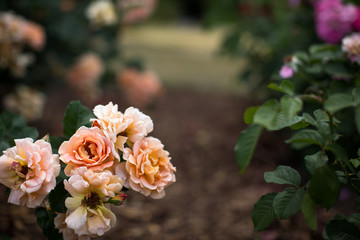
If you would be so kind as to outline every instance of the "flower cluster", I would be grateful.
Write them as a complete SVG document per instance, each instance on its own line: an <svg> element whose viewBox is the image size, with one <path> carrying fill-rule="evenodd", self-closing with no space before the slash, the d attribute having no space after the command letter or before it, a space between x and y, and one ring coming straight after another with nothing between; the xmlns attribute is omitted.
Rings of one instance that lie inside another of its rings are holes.
<svg viewBox="0 0 360 240"><path fill-rule="evenodd" d="M33 59L32 55L28 53L23 53L24 45L28 45L33 49L37 51L41 50L45 43L45 34L43 29L40 25L26 20L21 17L8 12L0 13L0 56L1 54L0 63L0 67L6 69L10 69L11 73L15 76L23 76L27 66L32 63Z"/></svg>
<svg viewBox="0 0 360 240"><path fill-rule="evenodd" d="M63 142L59 149L60 160L67 164L63 172L71 178L64 180L65 189L72 195L65 200L67 212L57 216L54 223L67 240L74 236L86 238L101 236L115 224L116 218L109 208L106 203L115 202L121 203L126 196L120 192L125 185L125 187L156 199L164 197L164 188L175 181L175 169L171 163L169 154L158 139L146 136L153 130L153 123L149 116L132 107L128 108L124 113L118 111L118 106L110 102L108 105L97 105L93 111L97 118L91 119L93 126L89 128L81 126L69 140Z"/></svg>
<svg viewBox="0 0 360 240"><path fill-rule="evenodd" d="M319 38L328 43L334 44L339 43L344 36L352 31L356 24L359 18L356 6L351 4L343 4L341 0L320 0L315 3L315 12L316 30Z"/></svg>
<svg viewBox="0 0 360 240"><path fill-rule="evenodd" d="M347 56L351 61L352 62L356 62L360 64L360 33L352 33L352 34L342 39L342 49L347 55Z"/></svg>

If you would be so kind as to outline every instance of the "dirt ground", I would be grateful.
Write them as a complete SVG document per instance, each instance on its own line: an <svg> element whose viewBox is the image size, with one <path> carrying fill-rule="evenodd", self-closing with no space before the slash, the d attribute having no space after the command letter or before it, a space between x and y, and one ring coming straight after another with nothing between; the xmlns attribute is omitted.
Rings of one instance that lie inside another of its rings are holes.
<svg viewBox="0 0 360 240"><path fill-rule="evenodd" d="M287 146L283 142L286 134L264 133L257 147L255 156L246 172L241 176L234 159L233 149L239 134L245 126L242 120L242 115L246 107L256 104L254 102L242 97L210 93L169 89L153 108L141 109L154 120L154 132L150 135L160 139L171 154L173 164L177 169L176 174L177 182L167 188L165 198L158 200L147 198L133 191L127 191L128 196L125 205L111 209L117 214L117 226L98 239L149 240L199 240L256 239L321 239L310 232L304 225L301 213L288 221L277 222L264 232L254 232L251 217L252 208L261 195L268 192L281 190L277 186L265 183L263 179L263 173L274 169L277 164L285 162L288 152ZM8 204L2 187L1 196L0 233L6 233L14 239L44 239L33 214L33 210ZM36 126L41 126L42 134L49 133L56 135L61 134L61 119L67 104L74 96L65 90L53 90L49 95L45 116ZM119 104L119 110L123 111L129 106L119 93L109 89L100 102L105 105L110 101ZM333 213L320 213L325 216Z"/></svg>

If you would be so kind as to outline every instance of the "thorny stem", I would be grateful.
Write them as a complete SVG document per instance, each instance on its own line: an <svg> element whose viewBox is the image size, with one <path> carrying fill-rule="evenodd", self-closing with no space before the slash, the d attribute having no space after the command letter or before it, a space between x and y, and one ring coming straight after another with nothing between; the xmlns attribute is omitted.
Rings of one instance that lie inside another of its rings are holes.
<svg viewBox="0 0 360 240"><path fill-rule="evenodd" d="M360 195L360 190L354 183L351 177L343 163L339 161L341 167L347 179L351 185L358 195Z"/></svg>

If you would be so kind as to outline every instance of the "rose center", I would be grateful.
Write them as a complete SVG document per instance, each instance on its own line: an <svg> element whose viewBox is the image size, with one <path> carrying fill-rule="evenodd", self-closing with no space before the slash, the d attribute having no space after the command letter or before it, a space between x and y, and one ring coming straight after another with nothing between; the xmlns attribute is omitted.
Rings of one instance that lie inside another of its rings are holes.
<svg viewBox="0 0 360 240"><path fill-rule="evenodd" d="M96 153L96 145L94 143L90 143L86 142L81 146L80 152L81 151L84 156L90 159L91 159L95 158L97 154Z"/></svg>
<svg viewBox="0 0 360 240"><path fill-rule="evenodd" d="M18 162L13 162L10 168L11 169L15 171L17 175L21 178L26 178L26 174L27 175L29 171L29 167L26 165L22 165Z"/></svg>
<svg viewBox="0 0 360 240"><path fill-rule="evenodd" d="M83 206L90 207L92 209L97 209L99 205L100 206L102 202L98 194L96 193L90 192L89 194L88 192L82 200L81 205Z"/></svg>

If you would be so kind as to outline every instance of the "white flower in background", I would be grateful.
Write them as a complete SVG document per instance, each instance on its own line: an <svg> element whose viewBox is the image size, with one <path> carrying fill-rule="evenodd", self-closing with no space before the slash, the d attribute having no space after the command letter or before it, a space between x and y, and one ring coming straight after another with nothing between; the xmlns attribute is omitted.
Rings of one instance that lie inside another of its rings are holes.
<svg viewBox="0 0 360 240"><path fill-rule="evenodd" d="M64 180L65 189L70 193L71 197L69 197L65 200L65 204L68 210L68 214L65 220L67 227L71 229L79 236L87 236L94 237L101 236L113 227L116 221L116 216L103 204L103 198L115 196L115 193L120 191L123 186L123 180L119 177L106 170L102 172L95 172L85 167L81 167L71 171L71 176L68 180Z"/></svg>
<svg viewBox="0 0 360 240"><path fill-rule="evenodd" d="M22 115L27 121L31 121L39 119L42 117L45 104L45 95L35 89L28 87L24 85L20 85L15 91L15 93L8 94L4 99L4 107L9 110L16 112Z"/></svg>
<svg viewBox="0 0 360 240"><path fill-rule="evenodd" d="M0 182L11 189L11 192L8 201L13 204L17 205L26 206L30 208L34 208L41 205L44 199L48 194L56 186L56 178L60 171L60 166L58 156L57 154L52 154L51 144L43 140L38 140L35 142L30 138L26 138L24 139L15 139L15 146L6 150L0 158Z"/></svg>
<svg viewBox="0 0 360 240"><path fill-rule="evenodd" d="M356 63L360 64L360 33L354 33L342 39L342 49L346 54L349 59L353 62L358 62Z"/></svg>
<svg viewBox="0 0 360 240"><path fill-rule="evenodd" d="M91 3L86 10L86 15L91 22L95 25L99 26L103 26L115 24L117 21L117 16L114 4L110 1L106 0L98 0Z"/></svg>
<svg viewBox="0 0 360 240"><path fill-rule="evenodd" d="M124 149L124 144L126 143L127 137L122 134L126 129L132 121L132 119L125 119L123 114L118 110L118 105L111 102L106 105L97 105L93 110L94 115L98 118L91 119L89 120L93 122L93 126L96 126L103 130L104 134L115 144L115 148L121 151L125 150Z"/></svg>

